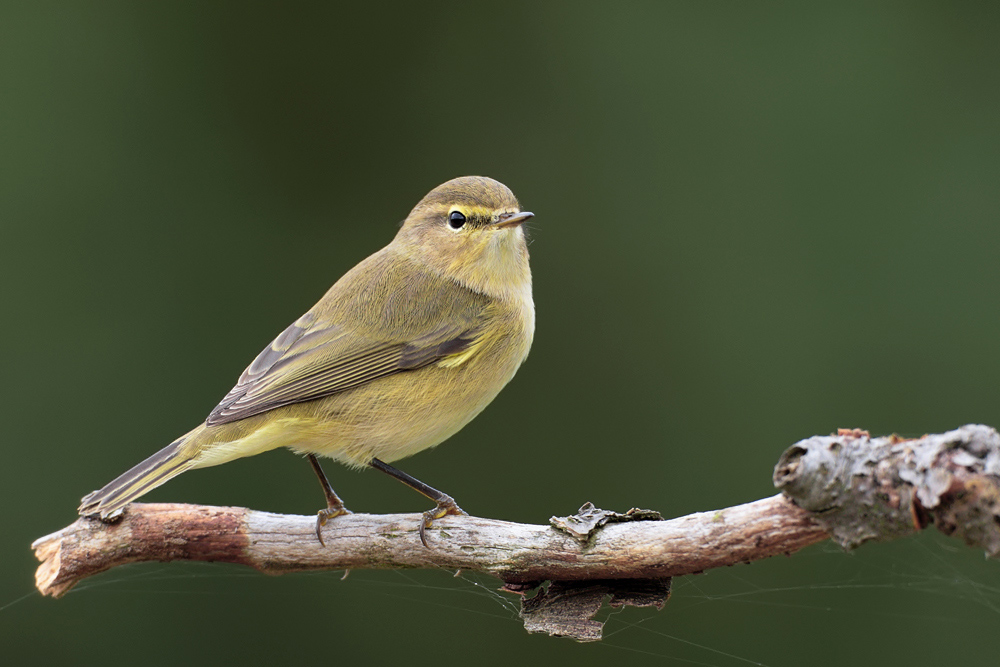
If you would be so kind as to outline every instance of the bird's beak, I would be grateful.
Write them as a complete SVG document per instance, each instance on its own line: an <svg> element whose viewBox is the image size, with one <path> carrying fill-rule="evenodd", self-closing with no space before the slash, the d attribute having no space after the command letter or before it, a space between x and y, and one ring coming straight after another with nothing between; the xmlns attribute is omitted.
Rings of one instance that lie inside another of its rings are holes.
<svg viewBox="0 0 1000 667"><path fill-rule="evenodd" d="M499 228L505 228L518 226L534 216L535 215L531 212L524 211L512 214L509 213L501 214L496 225Z"/></svg>

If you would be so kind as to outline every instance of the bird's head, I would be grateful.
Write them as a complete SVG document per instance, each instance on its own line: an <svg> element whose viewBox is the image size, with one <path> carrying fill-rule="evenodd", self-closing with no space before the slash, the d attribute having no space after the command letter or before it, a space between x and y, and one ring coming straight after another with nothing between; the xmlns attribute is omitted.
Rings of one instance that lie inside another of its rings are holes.
<svg viewBox="0 0 1000 667"><path fill-rule="evenodd" d="M518 201L506 186L488 177L471 176L452 179L435 188L416 205L404 222L394 242L404 251L441 274L480 292L497 297L507 296L530 288L531 281L526 240L522 224L533 217L533 213L521 211Z"/></svg>

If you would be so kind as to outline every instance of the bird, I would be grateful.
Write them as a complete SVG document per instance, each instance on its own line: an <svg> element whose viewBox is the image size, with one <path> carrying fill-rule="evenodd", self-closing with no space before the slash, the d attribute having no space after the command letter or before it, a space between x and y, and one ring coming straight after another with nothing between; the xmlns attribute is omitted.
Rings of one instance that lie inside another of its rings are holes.
<svg viewBox="0 0 1000 667"><path fill-rule="evenodd" d="M383 471L435 502L435 507L423 513L418 532L421 542L427 547L426 531L436 519L465 513L452 498L389 464L442 443L480 413L513 377L528 355L535 331L535 312L524 222L532 218L505 184L484 176L466 176L447 181L430 191L409 213L392 241L345 273L314 306L284 330L247 367L232 388L201 424L82 500L78 514L107 521L118 520L127 504L185 471L212 466L282 447L307 457L322 486L327 505L317 513L316 536L323 543L322 529L331 518L350 513L333 489L316 457L330 458L354 468L370 467Z"/></svg>

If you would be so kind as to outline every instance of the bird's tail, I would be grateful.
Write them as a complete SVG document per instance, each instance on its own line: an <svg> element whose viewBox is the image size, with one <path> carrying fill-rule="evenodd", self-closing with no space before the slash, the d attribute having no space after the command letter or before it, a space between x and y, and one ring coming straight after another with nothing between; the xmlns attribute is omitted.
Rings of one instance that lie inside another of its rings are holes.
<svg viewBox="0 0 1000 667"><path fill-rule="evenodd" d="M99 490L93 492L84 497L78 510L81 516L99 517L103 520L111 519L119 515L126 504L155 488L192 467L194 463L192 457L182 446L191 434L180 438L155 454L118 477Z"/></svg>

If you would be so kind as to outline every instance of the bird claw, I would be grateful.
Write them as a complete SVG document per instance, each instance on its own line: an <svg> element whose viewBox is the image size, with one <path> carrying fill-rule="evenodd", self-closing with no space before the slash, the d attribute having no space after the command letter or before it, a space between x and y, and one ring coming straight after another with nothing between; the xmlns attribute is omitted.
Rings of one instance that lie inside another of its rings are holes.
<svg viewBox="0 0 1000 667"><path fill-rule="evenodd" d="M315 530L316 535L321 545L325 547L325 543L322 536L321 529L330 519L343 515L352 514L342 505L338 507L330 507L318 511Z"/></svg>
<svg viewBox="0 0 1000 667"><path fill-rule="evenodd" d="M421 523L419 529L419 536L423 546L429 548L426 538L426 530L431 524L433 520L442 518L448 515L463 515L467 517L468 513L461 509L451 497L447 496L439 501L436 507L423 513Z"/></svg>

